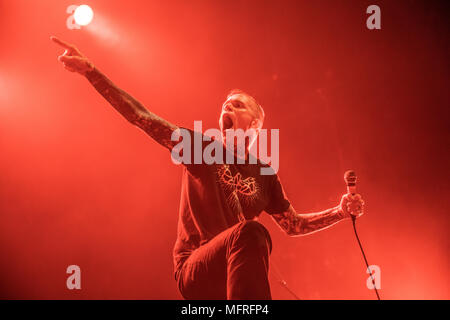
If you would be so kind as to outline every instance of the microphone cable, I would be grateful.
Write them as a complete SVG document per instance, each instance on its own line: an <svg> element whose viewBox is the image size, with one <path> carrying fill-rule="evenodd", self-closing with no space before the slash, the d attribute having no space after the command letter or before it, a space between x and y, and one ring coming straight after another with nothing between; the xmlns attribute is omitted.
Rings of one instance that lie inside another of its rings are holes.
<svg viewBox="0 0 450 320"><path fill-rule="evenodd" d="M356 225L356 219L353 215L351 218L352 219L352 223L355 235L360 248L365 262L367 267L368 272L369 270L371 280L372 280L373 287L375 290L376 295L378 300L381 300L380 296L376 287L374 278L373 278L371 269L370 268L364 251L360 240L357 232Z"/></svg>
<svg viewBox="0 0 450 320"><path fill-rule="evenodd" d="M287 283L281 275L281 274L278 268L273 261L273 258L269 260L272 267L271 270L275 271L272 273L274 274L276 279L280 284L283 287L297 300L303 300L298 296L296 295L294 291L290 289Z"/></svg>

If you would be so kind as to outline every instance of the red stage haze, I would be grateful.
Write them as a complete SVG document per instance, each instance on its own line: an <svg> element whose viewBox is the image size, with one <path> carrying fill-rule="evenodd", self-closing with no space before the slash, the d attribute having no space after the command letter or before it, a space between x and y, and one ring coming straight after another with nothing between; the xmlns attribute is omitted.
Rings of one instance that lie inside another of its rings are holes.
<svg viewBox="0 0 450 320"><path fill-rule="evenodd" d="M70 30L66 27L68 1L38 0L0 1L0 210L0 299L182 299L173 277L172 250L176 237L182 167L172 164L170 153L125 120L78 74L67 72L56 58L65 51L50 40L51 34L76 45L102 72L153 112L177 125L192 128L194 120L203 120L203 128L217 128L222 105L230 89L240 88L255 96L266 112L265 128L280 128L280 179L297 212L312 212L336 206L346 189L342 174L352 168L358 175L357 187L365 202L365 213L356 223L369 262L381 268L381 295L383 299L449 299L449 162L449 48L448 9L436 1L182 1L92 0L87 3L95 12L94 20L86 28ZM366 287L367 272L349 220L326 230L303 237L287 237L264 212L259 219L272 235L273 247L270 280L274 300L294 298L278 281L277 269L292 290L302 299L375 299L374 292ZM366 7L376 3L381 7L381 31L366 28ZM66 268L72 264L81 267L81 290L68 290Z"/></svg>

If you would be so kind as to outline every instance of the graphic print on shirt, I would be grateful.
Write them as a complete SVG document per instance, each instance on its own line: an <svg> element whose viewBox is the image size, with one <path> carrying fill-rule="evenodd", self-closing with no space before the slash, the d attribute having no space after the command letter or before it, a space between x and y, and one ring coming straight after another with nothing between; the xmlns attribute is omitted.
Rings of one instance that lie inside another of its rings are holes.
<svg viewBox="0 0 450 320"><path fill-rule="evenodd" d="M238 215L240 221L244 220L243 211L242 206L246 207L255 202L257 197L259 188L255 178L251 177L243 178L241 173L238 171L234 176L228 164L225 164L218 167L217 173L218 175L218 179L227 197L227 202L232 210Z"/></svg>

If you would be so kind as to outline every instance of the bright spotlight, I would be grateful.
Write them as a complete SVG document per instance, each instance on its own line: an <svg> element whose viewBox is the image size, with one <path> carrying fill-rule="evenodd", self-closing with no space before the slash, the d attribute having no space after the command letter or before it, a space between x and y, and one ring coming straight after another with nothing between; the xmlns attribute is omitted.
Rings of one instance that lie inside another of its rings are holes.
<svg viewBox="0 0 450 320"><path fill-rule="evenodd" d="M89 24L92 20L94 15L93 10L87 5L81 5L76 8L76 9L74 13L74 17L75 21L78 25L85 26Z"/></svg>

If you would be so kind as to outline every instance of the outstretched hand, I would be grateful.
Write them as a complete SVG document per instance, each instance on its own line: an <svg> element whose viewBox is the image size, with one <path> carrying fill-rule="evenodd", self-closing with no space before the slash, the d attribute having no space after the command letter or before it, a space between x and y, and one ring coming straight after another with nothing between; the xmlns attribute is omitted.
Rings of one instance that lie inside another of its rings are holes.
<svg viewBox="0 0 450 320"><path fill-rule="evenodd" d="M94 69L93 63L89 61L87 57L82 54L75 46L68 43L57 38L58 37L51 36L50 39L65 49L64 53L57 58L64 66L66 70L73 72L77 72L83 75L90 71Z"/></svg>
<svg viewBox="0 0 450 320"><path fill-rule="evenodd" d="M359 194L357 194L353 195L349 193L342 196L341 201L339 206L339 210L344 218L356 217L355 218L362 216L364 212L364 202L362 198Z"/></svg>

